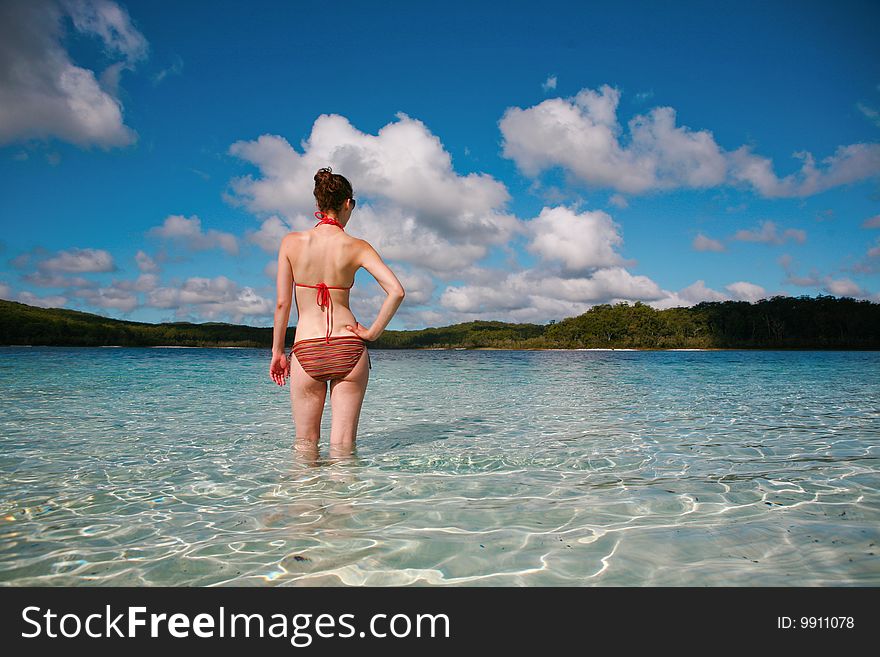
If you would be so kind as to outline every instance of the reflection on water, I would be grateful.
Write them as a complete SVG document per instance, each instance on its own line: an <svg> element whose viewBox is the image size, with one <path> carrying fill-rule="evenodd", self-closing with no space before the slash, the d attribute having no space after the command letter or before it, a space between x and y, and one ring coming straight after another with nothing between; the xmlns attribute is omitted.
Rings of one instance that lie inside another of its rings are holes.
<svg viewBox="0 0 880 657"><path fill-rule="evenodd" d="M265 376L268 354L258 350L2 348L0 354L0 583L7 585L742 585L880 585L880 476L880 355L876 352L676 352L376 351L356 449L348 453L331 453L326 443L330 427L329 402L319 449L294 443L288 395Z"/></svg>

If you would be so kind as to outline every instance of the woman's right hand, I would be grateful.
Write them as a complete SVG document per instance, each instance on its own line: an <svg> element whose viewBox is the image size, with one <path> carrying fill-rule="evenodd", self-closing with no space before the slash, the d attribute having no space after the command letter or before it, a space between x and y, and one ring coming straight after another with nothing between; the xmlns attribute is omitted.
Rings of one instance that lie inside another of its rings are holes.
<svg viewBox="0 0 880 657"><path fill-rule="evenodd" d="M270 376L275 383L280 386L283 386L286 378L290 376L290 365L284 353L273 353L269 371Z"/></svg>
<svg viewBox="0 0 880 657"><path fill-rule="evenodd" d="M370 330L356 322L355 326L350 325L346 325L345 328L355 334L359 337L366 341L371 341L375 340L377 336L374 336Z"/></svg>

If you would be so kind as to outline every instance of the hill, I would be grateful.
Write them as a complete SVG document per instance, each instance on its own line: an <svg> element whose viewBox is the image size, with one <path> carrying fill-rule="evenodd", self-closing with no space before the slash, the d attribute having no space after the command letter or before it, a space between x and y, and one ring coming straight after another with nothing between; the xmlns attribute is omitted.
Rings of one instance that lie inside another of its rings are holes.
<svg viewBox="0 0 880 657"><path fill-rule="evenodd" d="M386 330L370 347L377 348L795 348L880 349L880 303L821 295L815 298L778 296L753 303L742 301L704 302L694 306L657 310L640 302L596 305L584 314L548 324L519 324L496 321L475 321L447 326L403 331ZM215 322L201 323L174 322L157 324L119 320L73 310L37 307L0 299L0 345L107 346L174 346L271 348L273 329ZM286 346L293 341L295 326L287 329Z"/></svg>

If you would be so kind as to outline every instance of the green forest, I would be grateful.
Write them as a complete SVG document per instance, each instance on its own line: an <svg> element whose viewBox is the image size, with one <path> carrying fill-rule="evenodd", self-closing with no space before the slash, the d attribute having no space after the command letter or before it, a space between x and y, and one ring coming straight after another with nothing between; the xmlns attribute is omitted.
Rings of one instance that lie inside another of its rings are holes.
<svg viewBox="0 0 880 657"><path fill-rule="evenodd" d="M705 302L692 306L657 310L640 302L597 305L581 315L545 324L520 324L495 321L479 321L415 330L386 330L378 340L370 343L370 348L468 348L532 349L549 348L639 348L643 349L704 348L880 349L880 303L821 295L814 298L778 296L753 303L742 301ZM273 329L223 323L148 323L125 321L67 309L45 309L0 299L0 345L99 346L174 346L271 348ZM288 327L286 345L291 345L296 327Z"/></svg>

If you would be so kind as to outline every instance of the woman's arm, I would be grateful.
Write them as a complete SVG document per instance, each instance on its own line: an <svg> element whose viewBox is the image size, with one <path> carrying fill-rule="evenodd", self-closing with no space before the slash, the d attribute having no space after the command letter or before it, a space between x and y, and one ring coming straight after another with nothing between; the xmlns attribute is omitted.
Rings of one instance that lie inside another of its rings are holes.
<svg viewBox="0 0 880 657"><path fill-rule="evenodd" d="M393 272L384 262L374 248L368 242L363 241L360 257L360 266L364 267L377 281L385 291L387 295L376 319L367 330L359 324L355 327L350 326L346 327L367 341L374 341L382 334L401 304L405 296L405 291L399 280Z"/></svg>
<svg viewBox="0 0 880 657"><path fill-rule="evenodd" d="M278 261L277 284L277 298L274 316L272 353L275 354L284 353L286 337L292 301L293 275L288 255L289 251L289 238L285 236L279 250Z"/></svg>

